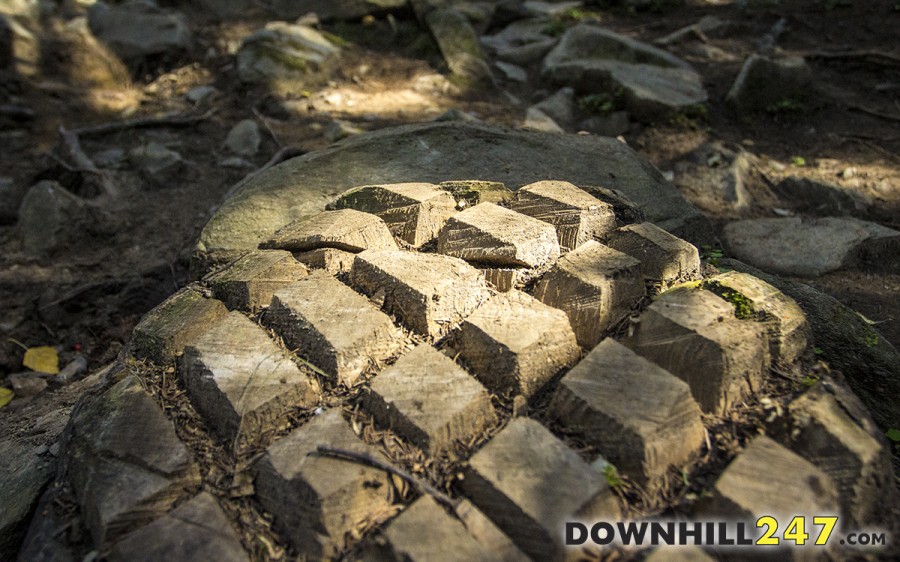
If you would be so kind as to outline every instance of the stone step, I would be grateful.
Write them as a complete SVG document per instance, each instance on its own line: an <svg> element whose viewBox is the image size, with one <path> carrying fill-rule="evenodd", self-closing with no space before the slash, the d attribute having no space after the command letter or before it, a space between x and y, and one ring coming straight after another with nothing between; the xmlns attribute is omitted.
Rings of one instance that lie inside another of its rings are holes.
<svg viewBox="0 0 900 562"><path fill-rule="evenodd" d="M376 215L351 209L342 209L333 211L326 211L287 225L275 233L272 238L262 244L261 247L301 252L324 248L332 248L352 252L358 252L368 249L397 249L397 245L390 231L384 221Z"/></svg>
<svg viewBox="0 0 900 562"><path fill-rule="evenodd" d="M264 321L273 327L288 347L333 378L334 383L349 386L356 384L367 371L379 368L388 359L398 354L405 344L405 339L388 316L377 309L365 298L325 272L315 271L307 277L276 292Z"/></svg>
<svg viewBox="0 0 900 562"><path fill-rule="evenodd" d="M795 362L807 350L810 337L810 330L803 311L796 302L771 285L750 275L733 271L713 277L705 282L704 287L733 304L737 317L753 319L764 323L768 330L770 354L777 364L788 366Z"/></svg>
<svg viewBox="0 0 900 562"><path fill-rule="evenodd" d="M384 251L368 250L356 256L349 281L354 288L374 298L383 298L383 309L396 316L407 328L421 335L431 338L438 338L444 335L491 295L480 272L462 260L449 256L399 251Z"/></svg>
<svg viewBox="0 0 900 562"><path fill-rule="evenodd" d="M690 389L686 383L612 339L607 338L599 344L561 380L549 408L550 415L561 422L567 431L572 431L599 449L600 453L622 473L652 490L662 484L670 467L685 468L698 456L706 436L701 420L701 410L692 397Z"/></svg>
<svg viewBox="0 0 900 562"><path fill-rule="evenodd" d="M435 239L448 218L456 213L456 203L452 195L435 185L428 183L400 183L396 184L361 186L350 190L342 194L336 201L329 205L329 209L342 209L349 208L377 215L383 219L394 236L417 248Z"/></svg>
<svg viewBox="0 0 900 562"><path fill-rule="evenodd" d="M378 421L431 455L436 455L452 446L456 442L464 444L481 433L497 419L491 405L490 397L485 388L452 360L429 345L423 344L406 353L394 364L386 369L373 380L365 400L366 407Z"/></svg>
<svg viewBox="0 0 900 562"><path fill-rule="evenodd" d="M720 415L758 390L769 366L768 342L765 329L759 323L736 320L732 306L709 291L692 289L678 289L662 294L641 316L633 335L623 341L628 347L687 382L695 399L704 411Z"/></svg>
<svg viewBox="0 0 900 562"><path fill-rule="evenodd" d="M521 187L516 193L516 200L510 203L511 209L551 224L555 227L562 252L568 252L593 239L604 239L616 226L616 218L612 206L599 200L569 182L559 181L541 181Z"/></svg>
<svg viewBox="0 0 900 562"><path fill-rule="evenodd" d="M98 547L114 542L127 533L165 514L187 491L200 486L200 474L191 452L178 438L174 426L143 386L142 381L132 375L121 380L100 396L77 409L70 421L71 430L64 448L68 459L67 474L88 530Z"/></svg>
<svg viewBox="0 0 900 562"><path fill-rule="evenodd" d="M510 537L525 554L535 560L563 560L567 549L562 543L564 523L570 521L616 520L621 517L620 509L604 475L587 464L571 449L535 420L515 417L509 424L470 459L469 467L461 484L465 495L506 534Z"/></svg>
<svg viewBox="0 0 900 562"><path fill-rule="evenodd" d="M261 505L274 516L276 526L303 558L316 560L333 559L347 546L345 537L365 525L387 519L394 512L391 508L393 493L389 476L384 472L359 462L316 455L317 447L323 446L372 457L386 463L387 459L375 448L364 443L353 431L338 409L332 409L317 416L271 445L256 466L257 497Z"/></svg>
<svg viewBox="0 0 900 562"><path fill-rule="evenodd" d="M640 264L636 259L594 241L589 241L563 256L549 272L542 277L535 287L533 296L546 304L566 312L580 345L587 349L593 348L603 337L607 329L630 313L632 307L640 301L644 294L644 283L640 273Z"/></svg>
<svg viewBox="0 0 900 562"><path fill-rule="evenodd" d="M113 546L107 559L113 562L131 562L182 561L203 559L220 562L249 562L250 558L242 546L240 539L227 515L223 511L214 496L206 492L201 493L155 521L127 535Z"/></svg>
<svg viewBox="0 0 900 562"><path fill-rule="evenodd" d="M228 314L228 309L220 300L208 299L195 289L188 287L179 291L145 315L135 328L128 346L130 352L136 359L145 359L161 365L173 362L176 355L182 353L184 346L206 331L210 323Z"/></svg>
<svg viewBox="0 0 900 562"><path fill-rule="evenodd" d="M700 262L699 253L696 247L649 222L628 225L611 232L606 242L609 247L629 255L639 261L642 275L648 280L661 282L665 287L679 282L698 278L700 273Z"/></svg>
<svg viewBox="0 0 900 562"><path fill-rule="evenodd" d="M518 394L530 397L540 389L559 371L575 363L581 352L565 313L543 304L532 297L518 290L496 295L466 318L454 338L454 343L462 360L492 392Z"/></svg>
<svg viewBox="0 0 900 562"><path fill-rule="evenodd" d="M216 298L224 302L229 309L254 312L269 305L274 291L307 275L309 269L293 258L290 252L277 250L253 251L240 258L225 270L206 279Z"/></svg>
<svg viewBox="0 0 900 562"><path fill-rule="evenodd" d="M458 257L477 264L501 267L537 267L552 263L559 257L560 251L554 228L541 221L491 203L482 203L452 216L442 229L438 238L438 253Z"/></svg>
<svg viewBox="0 0 900 562"><path fill-rule="evenodd" d="M212 432L225 442L233 442L239 433L258 435L271 430L285 414L295 407L314 407L319 397L317 384L312 382L269 337L264 330L238 312L233 312L213 323L208 331L187 347L180 361L181 379L195 408L205 419Z"/></svg>

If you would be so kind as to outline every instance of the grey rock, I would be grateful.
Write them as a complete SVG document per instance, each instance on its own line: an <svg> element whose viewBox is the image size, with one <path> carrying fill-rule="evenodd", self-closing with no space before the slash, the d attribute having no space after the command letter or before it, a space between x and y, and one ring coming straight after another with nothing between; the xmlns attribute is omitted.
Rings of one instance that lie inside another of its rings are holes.
<svg viewBox="0 0 900 562"><path fill-rule="evenodd" d="M229 132L225 140L225 145L231 152L240 156L253 156L258 152L262 140L259 127L255 121L251 119L246 119L237 123Z"/></svg>
<svg viewBox="0 0 900 562"><path fill-rule="evenodd" d="M569 10L582 7L585 2L577 1L562 1L548 2L536 0L526 0L523 5L525 10L529 13L538 16L552 16L561 15Z"/></svg>
<svg viewBox="0 0 900 562"><path fill-rule="evenodd" d="M185 98L192 103L198 106L211 97L219 92L217 88L207 85L193 87L185 93Z"/></svg>
<svg viewBox="0 0 900 562"><path fill-rule="evenodd" d="M231 523L214 496L205 491L193 498L159 519L127 535L113 547L108 557L110 561L151 562L167 560L214 560L218 562L240 562L249 561L249 557L242 547L240 540Z"/></svg>
<svg viewBox="0 0 900 562"><path fill-rule="evenodd" d="M721 259L718 266L750 274L772 285L797 302L807 317L816 346L822 350L821 356L828 361L831 368L840 371L853 391L862 401L882 428L900 428L900 402L896 398L900 392L900 352L871 325L858 314L835 299L803 283L785 279L766 273L735 259Z"/></svg>
<svg viewBox="0 0 900 562"><path fill-rule="evenodd" d="M270 22L265 28L257 31L244 39L237 55L237 65L239 78L244 82L266 84L280 92L296 92L311 84L321 80L333 67L340 55L340 49L334 45L323 35L311 27L280 22Z"/></svg>
<svg viewBox="0 0 900 562"><path fill-rule="evenodd" d="M522 45L512 45L499 47L495 49L495 55L497 59L520 65L530 65L542 59L556 45L557 40L553 38L548 38L543 40Z"/></svg>
<svg viewBox="0 0 900 562"><path fill-rule="evenodd" d="M229 19L241 17L246 17L248 13L259 9L259 4L254 3L253 0L200 0L200 3L204 10L220 19Z"/></svg>
<svg viewBox="0 0 900 562"><path fill-rule="evenodd" d="M47 380L36 373L17 373L9 376L8 381L16 395L22 397L30 397L41 393L48 385Z"/></svg>
<svg viewBox="0 0 900 562"><path fill-rule="evenodd" d="M148 181L163 188L179 176L185 164L180 154L167 148L156 141L152 141L146 145L134 148L129 153L129 161Z"/></svg>
<svg viewBox="0 0 900 562"><path fill-rule="evenodd" d="M449 8L442 8L427 11L423 19L439 47L442 55L452 73L458 78L470 86L481 87L492 85L494 80L476 33L466 18L456 10Z"/></svg>
<svg viewBox="0 0 900 562"><path fill-rule="evenodd" d="M837 185L806 178L794 176L788 176L774 187L775 193L781 198L786 201L796 210L801 212L827 216L840 215L853 215L863 213L870 204L859 192Z"/></svg>
<svg viewBox="0 0 900 562"><path fill-rule="evenodd" d="M0 224L9 224L13 223L17 220L19 208L26 191L24 185L18 184L8 177L0 177Z"/></svg>
<svg viewBox="0 0 900 562"><path fill-rule="evenodd" d="M218 162L219 166L227 168L241 169L252 168L257 167L252 163L245 159L240 157L235 156L222 159Z"/></svg>
<svg viewBox="0 0 900 562"><path fill-rule="evenodd" d="M554 120L560 127L567 128L572 128L575 123L575 94L573 89L567 87L559 90L554 94L546 99L536 104L532 107L539 110Z"/></svg>
<svg viewBox="0 0 900 562"><path fill-rule="evenodd" d="M451 108L433 120L437 122L460 121L474 123L482 122L481 120L471 114L455 108Z"/></svg>
<svg viewBox="0 0 900 562"><path fill-rule="evenodd" d="M477 34L483 34L491 25L493 16L496 10L496 2L488 1L464 1L460 2L456 2L454 6L457 11L466 17Z"/></svg>
<svg viewBox="0 0 900 562"><path fill-rule="evenodd" d="M351 136L360 134L365 131L346 121L335 119L327 126L324 132L325 138L331 142L335 142Z"/></svg>
<svg viewBox="0 0 900 562"><path fill-rule="evenodd" d="M764 270L775 273L805 277L816 277L855 263L861 245L869 239L900 240L900 233L875 224L850 218L835 217L813 219L789 218L755 219L734 222L727 225L724 230L724 241L730 253L739 259Z"/></svg>
<svg viewBox="0 0 900 562"><path fill-rule="evenodd" d="M521 128L532 131L538 131L552 133L563 133L565 132L555 120L539 109L532 107L527 110L525 120Z"/></svg>
<svg viewBox="0 0 900 562"><path fill-rule="evenodd" d="M494 64L503 74L507 80L518 82L527 82L528 78L528 74L525 69L517 65L501 61L495 61Z"/></svg>
<svg viewBox="0 0 900 562"><path fill-rule="evenodd" d="M812 71L802 57L770 58L756 54L749 56L724 100L737 114L745 114L765 109L776 103L787 99L798 100L808 99L811 93Z"/></svg>
<svg viewBox="0 0 900 562"><path fill-rule="evenodd" d="M103 2L96 2L88 11L88 20L91 31L117 54L124 59L132 59L174 51L190 49L191 43L191 36L186 19L181 13L162 9L150 0L131 0L111 7Z"/></svg>
<svg viewBox="0 0 900 562"><path fill-rule="evenodd" d="M743 152L735 152L717 141L702 145L675 164L675 183L684 194L697 206L710 212L735 211L742 211L748 208L752 201L748 186L752 179L751 175L753 156Z"/></svg>
<svg viewBox="0 0 900 562"><path fill-rule="evenodd" d="M126 156L125 151L120 148L110 148L96 154L91 158L97 167L101 168L112 167L116 166L124 161Z"/></svg>
<svg viewBox="0 0 900 562"><path fill-rule="evenodd" d="M662 178L661 173L623 143L599 137L571 135L546 135L530 132L514 132L481 124L458 122L443 122L412 125L379 130L348 139L336 146L299 157L266 171L235 187L233 196L223 204L203 230L197 248L201 266L258 247L259 243L292 221L318 213L338 194L349 188L377 183L436 182L473 177L488 181L498 181L514 189L550 177L584 187L603 200L607 200L596 185L600 183L618 199L627 198L637 204L648 220L677 235L697 244L713 242L711 227L705 218Z"/></svg>
<svg viewBox="0 0 900 562"><path fill-rule="evenodd" d="M626 133L629 129L631 124L630 115L625 111L616 111L606 115L598 115L590 117L580 123L579 128L597 135L611 137L617 137Z"/></svg>
<svg viewBox="0 0 900 562"><path fill-rule="evenodd" d="M84 201L53 181L43 181L29 188L23 199L19 211L18 227L22 238L23 248L26 253L37 256L50 254L61 246L83 223L87 216L87 207Z"/></svg>
<svg viewBox="0 0 900 562"><path fill-rule="evenodd" d="M35 454L32 446L9 439L0 441L0 503L3 507L0 511L0 551L4 559L12 559L17 551L27 529L30 517L45 487L52 477L55 467Z"/></svg>
<svg viewBox="0 0 900 562"><path fill-rule="evenodd" d="M622 88L626 108L639 120L652 121L670 112L703 103L708 100L700 75L684 61L664 51L589 23L582 23L571 28L563 36L559 43L544 59L543 76L555 83L573 86L577 91L604 93Z"/></svg>
<svg viewBox="0 0 900 562"><path fill-rule="evenodd" d="M323 20L349 20L358 19L366 15L382 12L403 7L408 2L405 0L274 0L272 7L279 17L287 19L294 19L313 11Z"/></svg>
<svg viewBox="0 0 900 562"><path fill-rule="evenodd" d="M80 403L72 414L64 438L63 452L70 483L75 493L87 526L97 546L105 545L143 523L147 523L169 510L186 490L199 485L199 472L188 449L177 437L174 426L135 376L128 376L101 395L88 398Z"/></svg>

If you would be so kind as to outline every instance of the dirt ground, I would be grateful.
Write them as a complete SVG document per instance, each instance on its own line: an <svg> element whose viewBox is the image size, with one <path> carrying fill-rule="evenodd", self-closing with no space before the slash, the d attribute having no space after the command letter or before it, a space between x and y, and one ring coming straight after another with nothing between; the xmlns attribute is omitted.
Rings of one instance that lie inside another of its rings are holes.
<svg viewBox="0 0 900 562"><path fill-rule="evenodd" d="M259 168L284 146L306 152L327 146L326 130L333 117L346 120L365 130L432 119L454 107L490 123L519 127L528 106L552 92L545 83L503 84L498 91L468 93L448 82L440 56L409 12L363 22L322 25L347 42L341 67L326 85L286 97L238 82L230 47L264 23L264 19L219 24L180 2L177 6L189 14L196 40L191 53L132 65L132 88L111 93L79 89L66 81L64 57L49 65L57 70L30 78L7 76L0 88L1 103L27 109L26 113L0 113L0 174L28 186L41 179L55 179L91 203L91 223L70 234L62 248L40 259L23 253L18 225L0 225L0 380L22 369L22 346L56 345L63 365L81 353L94 371L115 358L139 317L190 279L190 259L195 239L230 187L254 170L219 167L225 135L241 119L255 119L264 128L263 144L251 163ZM632 128L623 139L665 172L702 143L716 140L759 157L751 192L755 203L740 216L763 217L788 208L769 188L786 175L808 176L858 190L878 203L859 217L900 229L900 42L900 6L893 0L854 2L838 0L787 0L747 11L738 2L693 0L680 5L660 0L648 11L631 11L621 6L587 6L587 13L613 30L650 42L710 15L735 22L726 37L708 36L704 41L726 54L717 61L696 57L684 43L670 49L700 70L711 98L706 113ZM80 135L83 151L92 157L111 149L129 149L154 140L179 152L188 164L184 176L162 187L148 184L122 164L107 172L119 187L119 196L96 195L82 176L61 167L51 155L59 141L58 127L69 129L173 112L204 116L189 126L130 127L119 131ZM805 55L814 72L817 89L806 105L739 119L722 102L744 59L782 17L786 23L777 45L786 54ZM900 344L900 275L852 270L832 273L809 282L868 317L894 346ZM183 97L192 87L213 84L219 92L198 108ZM716 227L736 216L731 210L703 207ZM17 410L25 403L19 398L6 409ZM561 19L567 26L585 14ZM53 388L40 399L52 400ZM854 55L830 57L835 51ZM891 56L866 55L874 50Z"/></svg>

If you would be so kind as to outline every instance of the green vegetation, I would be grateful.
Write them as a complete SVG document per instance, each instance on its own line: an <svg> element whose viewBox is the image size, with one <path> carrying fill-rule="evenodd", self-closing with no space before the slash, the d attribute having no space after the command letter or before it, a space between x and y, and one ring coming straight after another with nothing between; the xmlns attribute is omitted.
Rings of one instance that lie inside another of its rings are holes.
<svg viewBox="0 0 900 562"><path fill-rule="evenodd" d="M797 167L802 167L806 166L807 163L804 157L795 155L791 157L791 164Z"/></svg>
<svg viewBox="0 0 900 562"><path fill-rule="evenodd" d="M707 128L708 116L708 108L706 104L698 104L687 106L675 112L671 113L668 119L669 124L693 130L699 130Z"/></svg>
<svg viewBox="0 0 900 562"><path fill-rule="evenodd" d="M809 108L804 101L796 98L784 98L766 107L766 112L775 115L784 115L799 114L808 112Z"/></svg>
<svg viewBox="0 0 900 562"><path fill-rule="evenodd" d="M580 97L577 101L580 110L586 113L598 115L608 115L622 108L622 92L619 90L611 93L600 93L590 94Z"/></svg>
<svg viewBox="0 0 900 562"><path fill-rule="evenodd" d="M603 474L609 486L613 488L621 487L624 483L617 469L613 464L607 464L603 469Z"/></svg>

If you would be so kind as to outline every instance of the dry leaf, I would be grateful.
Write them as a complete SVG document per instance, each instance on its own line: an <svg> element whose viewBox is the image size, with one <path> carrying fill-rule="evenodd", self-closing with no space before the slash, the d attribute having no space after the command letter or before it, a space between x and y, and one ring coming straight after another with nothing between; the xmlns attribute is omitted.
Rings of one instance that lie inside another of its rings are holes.
<svg viewBox="0 0 900 562"><path fill-rule="evenodd" d="M24 354L23 363L25 367L37 372L49 374L59 374L59 360L57 352L54 347L46 346L29 348Z"/></svg>
<svg viewBox="0 0 900 562"><path fill-rule="evenodd" d="M11 390L0 386L0 408L4 407L12 400L14 396L14 392Z"/></svg>

